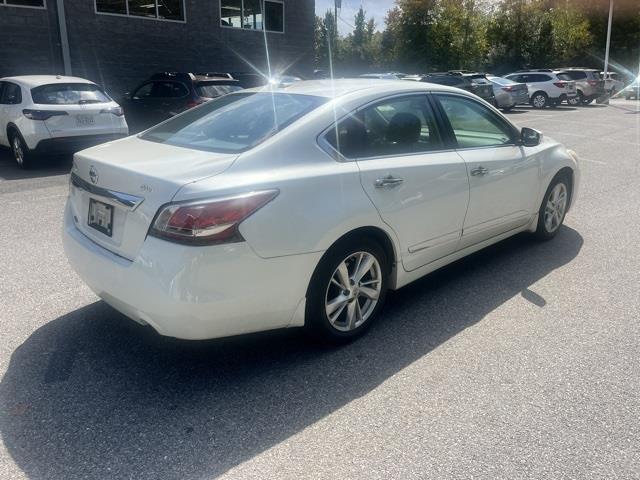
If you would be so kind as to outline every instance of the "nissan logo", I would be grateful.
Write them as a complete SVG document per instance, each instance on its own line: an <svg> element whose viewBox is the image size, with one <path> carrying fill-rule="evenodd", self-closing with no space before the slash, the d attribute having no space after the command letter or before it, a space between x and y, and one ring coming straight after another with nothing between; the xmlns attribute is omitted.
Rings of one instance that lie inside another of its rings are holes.
<svg viewBox="0 0 640 480"><path fill-rule="evenodd" d="M93 166L91 166L89 171L89 175L90 179L93 184L97 184L99 178L98 173L95 167Z"/></svg>

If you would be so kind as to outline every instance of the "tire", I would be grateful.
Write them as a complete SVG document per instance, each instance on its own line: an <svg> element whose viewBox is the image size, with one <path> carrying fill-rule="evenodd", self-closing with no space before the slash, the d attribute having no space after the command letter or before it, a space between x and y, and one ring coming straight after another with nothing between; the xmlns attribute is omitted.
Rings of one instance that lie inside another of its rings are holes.
<svg viewBox="0 0 640 480"><path fill-rule="evenodd" d="M27 169L31 166L33 154L29 149L18 131L12 130L9 137L12 154L18 168L23 169Z"/></svg>
<svg viewBox="0 0 640 480"><path fill-rule="evenodd" d="M583 105L587 105L591 104L594 100L594 98L583 98L581 102Z"/></svg>
<svg viewBox="0 0 640 480"><path fill-rule="evenodd" d="M537 109L543 109L549 104L548 97L544 92L537 92L531 97L530 102L533 107Z"/></svg>
<svg viewBox="0 0 640 480"><path fill-rule="evenodd" d="M384 250L378 243L368 238L358 237L334 245L321 259L311 279L307 294L305 328L312 337L325 343L346 343L362 335L372 324L382 307L386 298L390 269L390 263ZM357 267L371 264L370 268L365 270L362 277L356 282ZM344 288L346 280L350 284Z"/></svg>
<svg viewBox="0 0 640 480"><path fill-rule="evenodd" d="M584 98L582 92L578 91L576 96L570 97L567 98L567 104L572 106L576 106L580 105L584 103Z"/></svg>
<svg viewBox="0 0 640 480"><path fill-rule="evenodd" d="M570 204L572 190L569 175L561 173L555 176L545 193L539 212L537 228L534 235L540 240L549 240L555 237L563 223L568 208Z"/></svg>
<svg viewBox="0 0 640 480"><path fill-rule="evenodd" d="M511 111L515 106L516 105L512 105L507 107L502 107L502 111L506 113Z"/></svg>

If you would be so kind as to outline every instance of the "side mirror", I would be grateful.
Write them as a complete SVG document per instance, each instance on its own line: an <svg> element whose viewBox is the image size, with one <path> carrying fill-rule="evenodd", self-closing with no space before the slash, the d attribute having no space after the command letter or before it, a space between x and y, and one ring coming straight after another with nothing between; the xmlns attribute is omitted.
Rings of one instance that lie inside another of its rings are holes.
<svg viewBox="0 0 640 480"><path fill-rule="evenodd" d="M542 133L534 129L526 127L523 127L521 131L520 140L522 145L527 147L531 147L539 145L542 140Z"/></svg>

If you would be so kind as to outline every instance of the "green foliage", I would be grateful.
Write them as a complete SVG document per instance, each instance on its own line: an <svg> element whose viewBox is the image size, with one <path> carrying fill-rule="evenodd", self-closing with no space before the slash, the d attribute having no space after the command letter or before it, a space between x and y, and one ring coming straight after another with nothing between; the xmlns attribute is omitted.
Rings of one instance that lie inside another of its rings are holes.
<svg viewBox="0 0 640 480"><path fill-rule="evenodd" d="M384 31L378 33L373 18L367 20L365 11L361 7L353 19L354 31L342 39L335 35L335 21L332 11L316 21L316 64L322 68L328 68L330 47L334 68L344 74L359 73L369 70L403 70L417 72L453 69L491 70L498 73L526 67L552 67L572 64L600 67L603 59L609 1L596 0L396 0L396 5L386 13ZM632 71L636 71L640 48L640 0L616 0L611 49L612 65L633 65Z"/></svg>

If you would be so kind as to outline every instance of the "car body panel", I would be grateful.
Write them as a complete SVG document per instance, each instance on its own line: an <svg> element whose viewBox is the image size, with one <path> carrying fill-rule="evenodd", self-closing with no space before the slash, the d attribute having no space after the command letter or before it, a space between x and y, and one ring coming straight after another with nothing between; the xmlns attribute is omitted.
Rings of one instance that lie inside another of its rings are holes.
<svg viewBox="0 0 640 480"><path fill-rule="evenodd" d="M325 252L345 235L365 227L385 234L393 248L394 263L389 287L398 288L464 255L520 231L534 228L537 211L549 182L558 171L569 166L574 172L574 193L580 178L575 156L550 138L535 147L505 147L502 153L489 149L479 153L447 148L436 153L403 156L395 161L349 160L324 147L322 134L336 122L358 109L389 96L418 92L447 92L474 98L454 88L403 81L356 80L352 81L302 82L274 91L308 95L315 91L332 99L253 148L238 155L218 154L159 144L133 137L76 154L74 172L91 183L90 167L98 169L98 186L143 197L124 227L135 233L117 246L81 225L87 198L75 199L73 185L65 213L64 246L72 266L98 295L126 315L153 326L160 334L189 339L211 338L304 324L305 298L311 276ZM212 246L186 246L145 235L159 207L167 202L198 200L264 189L278 189L277 196L238 225L244 241ZM501 228L465 244L459 241L466 212L470 227L482 221L481 216L504 217ZM370 185L379 175L402 168L407 188L380 192ZM489 163L492 174L482 182L469 179L465 172L474 162ZM456 246L430 250L430 239L453 232ZM507 232L504 222L526 210ZM490 185L506 191L504 196Z"/></svg>

